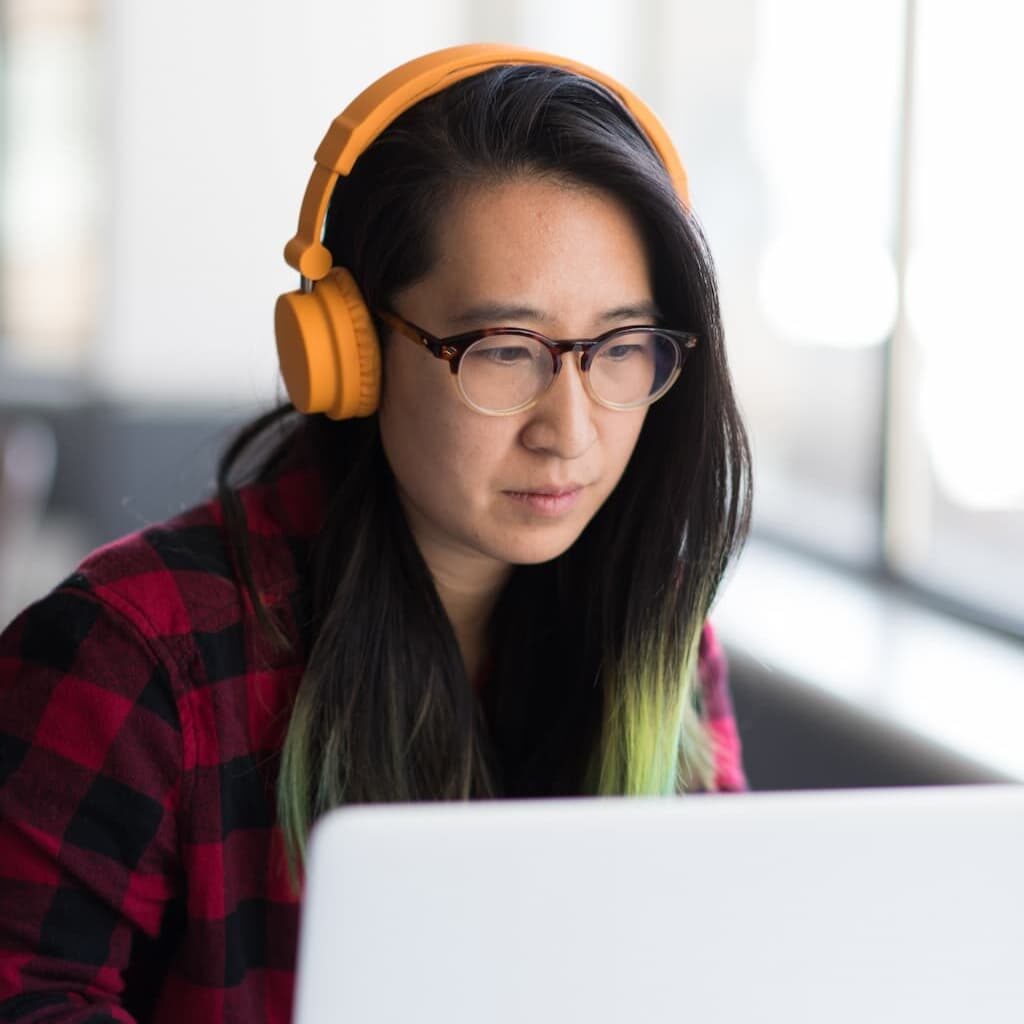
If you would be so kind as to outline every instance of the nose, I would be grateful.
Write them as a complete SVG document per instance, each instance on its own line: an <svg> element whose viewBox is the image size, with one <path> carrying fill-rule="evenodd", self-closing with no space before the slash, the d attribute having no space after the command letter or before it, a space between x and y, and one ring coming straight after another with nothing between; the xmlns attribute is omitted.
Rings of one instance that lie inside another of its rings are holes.
<svg viewBox="0 0 1024 1024"><path fill-rule="evenodd" d="M586 453L597 438L597 431L594 416L596 405L586 390L576 353L570 353L563 357L561 370L553 383L529 412L529 419L522 435L524 445L531 450L554 455L566 459L575 459Z"/></svg>

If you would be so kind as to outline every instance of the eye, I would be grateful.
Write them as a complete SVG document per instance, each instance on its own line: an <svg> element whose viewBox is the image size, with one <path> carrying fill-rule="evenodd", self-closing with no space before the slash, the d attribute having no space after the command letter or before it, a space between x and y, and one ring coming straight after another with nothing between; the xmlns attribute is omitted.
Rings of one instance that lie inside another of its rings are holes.
<svg viewBox="0 0 1024 1024"><path fill-rule="evenodd" d="M618 343L605 349L601 356L615 362L623 362L644 352L647 346L642 343Z"/></svg>
<svg viewBox="0 0 1024 1024"><path fill-rule="evenodd" d="M506 346L506 347L487 349L479 354L493 362L503 364L512 364L530 359L530 353L522 346Z"/></svg>
<svg viewBox="0 0 1024 1024"><path fill-rule="evenodd" d="M492 366L501 367L517 367L532 363L538 356L532 344L506 338L499 338L491 341L485 341L473 346L467 354L470 359Z"/></svg>

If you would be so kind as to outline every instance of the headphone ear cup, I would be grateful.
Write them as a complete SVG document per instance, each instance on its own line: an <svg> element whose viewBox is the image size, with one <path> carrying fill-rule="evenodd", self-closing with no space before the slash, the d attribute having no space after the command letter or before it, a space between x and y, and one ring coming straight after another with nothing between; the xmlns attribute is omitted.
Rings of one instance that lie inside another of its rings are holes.
<svg viewBox="0 0 1024 1024"><path fill-rule="evenodd" d="M353 277L346 268L333 269L308 292L296 291L280 295L275 308L275 332L282 375L291 401L301 413L323 412L333 420L371 415L377 409L380 390L380 348L372 317Z"/></svg>

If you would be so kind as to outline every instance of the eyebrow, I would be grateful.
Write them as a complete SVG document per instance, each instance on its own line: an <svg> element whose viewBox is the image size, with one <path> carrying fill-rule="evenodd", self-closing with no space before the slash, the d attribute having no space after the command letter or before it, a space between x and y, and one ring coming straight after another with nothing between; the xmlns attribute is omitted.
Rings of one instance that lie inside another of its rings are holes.
<svg viewBox="0 0 1024 1024"><path fill-rule="evenodd" d="M549 323L552 318L542 311L530 306L496 302L484 302L472 306L449 318L450 322L456 327L468 327L480 324L498 324L526 320L530 320L541 323ZM635 303L621 305L605 311L598 318L598 322L609 322L623 320L652 319L657 320L661 318L661 312L652 300L642 300Z"/></svg>

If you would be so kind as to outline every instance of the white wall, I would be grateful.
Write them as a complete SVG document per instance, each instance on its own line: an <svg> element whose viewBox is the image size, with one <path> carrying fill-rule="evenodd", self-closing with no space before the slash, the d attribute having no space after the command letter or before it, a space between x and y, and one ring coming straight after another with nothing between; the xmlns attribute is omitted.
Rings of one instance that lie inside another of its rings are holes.
<svg viewBox="0 0 1024 1024"><path fill-rule="evenodd" d="M91 373L98 388L114 397L247 405L272 398L278 385L272 326L273 305L279 292L297 287L297 277L283 261L282 248L294 231L314 152L334 116L368 83L398 63L430 49L468 40L464 0L358 3L309 0L111 0L107 10L110 127L109 289Z"/></svg>

